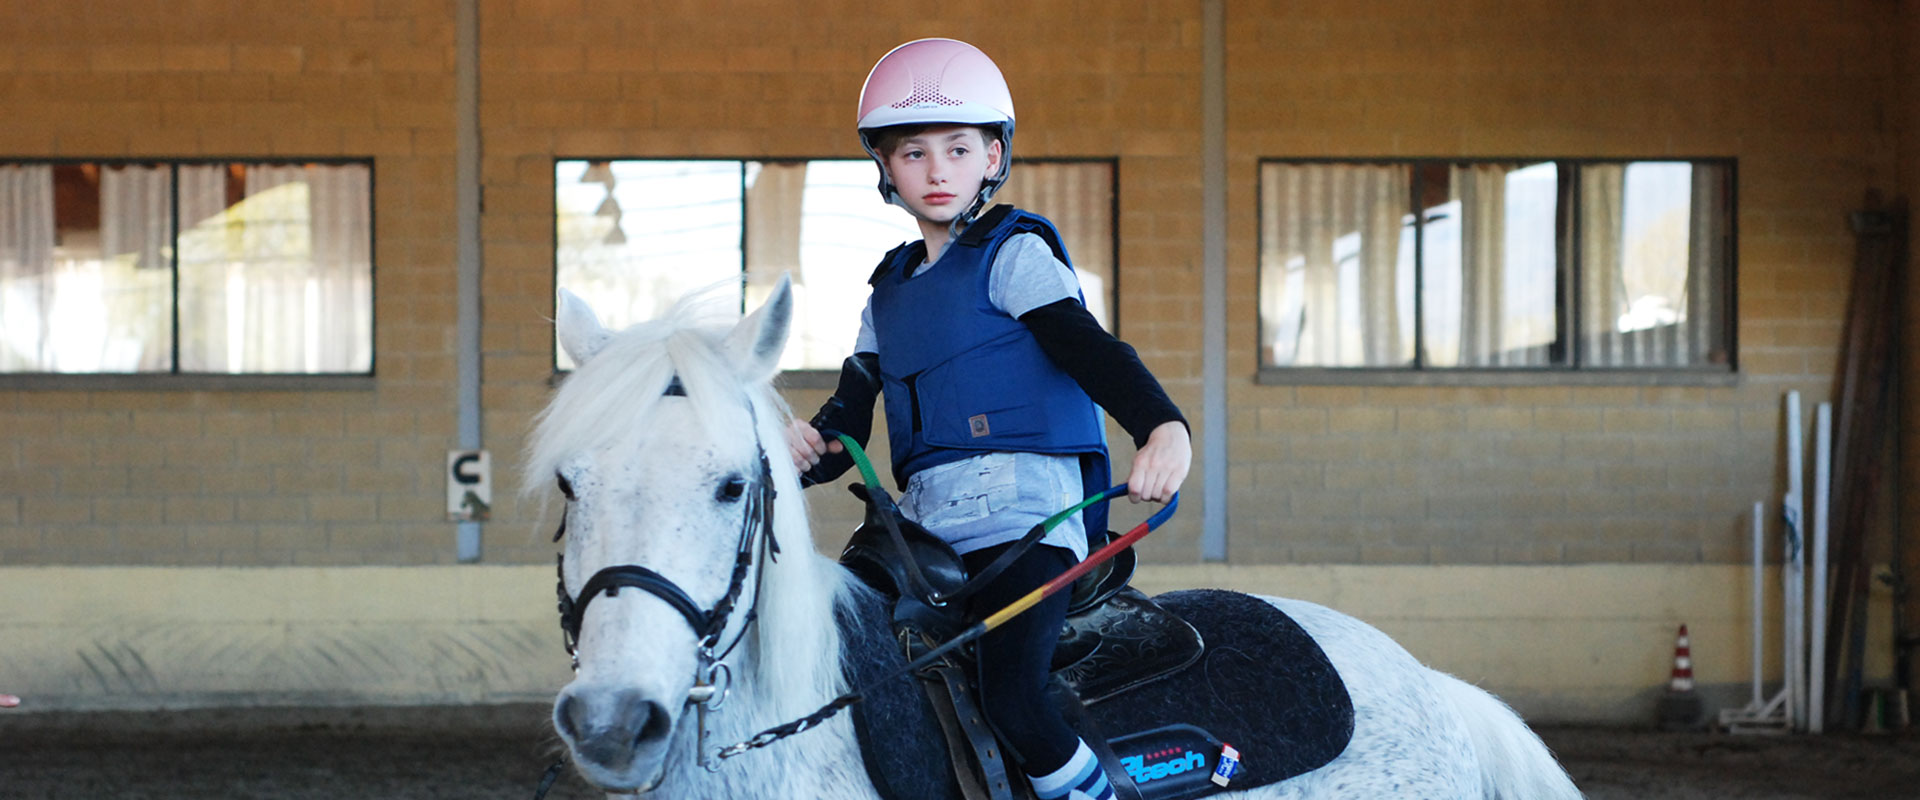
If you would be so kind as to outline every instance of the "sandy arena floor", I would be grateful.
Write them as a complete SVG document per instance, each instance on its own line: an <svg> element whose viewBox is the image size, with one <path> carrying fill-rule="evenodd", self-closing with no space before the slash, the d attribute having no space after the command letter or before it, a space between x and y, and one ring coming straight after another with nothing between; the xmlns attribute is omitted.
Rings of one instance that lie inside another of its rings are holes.
<svg viewBox="0 0 1920 800"><path fill-rule="evenodd" d="M555 741L545 727L545 706L517 705L496 707L224 710L159 713L34 714L21 711L0 712L0 799L31 800L42 798L256 798L267 800L358 798L417 800L503 798L526 800L547 763ZM1705 733L1674 734L1589 728L1547 728L1541 732L1588 796L1597 800L1691 800L1695 798L1770 800L1890 800L1920 797L1920 736L1737 737ZM600 797L570 775L548 796L557 800Z"/></svg>

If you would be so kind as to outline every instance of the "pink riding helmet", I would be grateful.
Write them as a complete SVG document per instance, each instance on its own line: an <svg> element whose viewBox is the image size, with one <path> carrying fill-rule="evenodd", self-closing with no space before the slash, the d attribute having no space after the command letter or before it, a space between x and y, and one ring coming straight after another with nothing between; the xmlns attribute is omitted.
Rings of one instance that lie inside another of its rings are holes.
<svg viewBox="0 0 1920 800"><path fill-rule="evenodd" d="M973 45L951 39L931 38L904 43L887 53L873 67L862 88L857 125L863 146L880 166L879 191L888 202L905 207L889 177L884 159L874 146L870 135L873 130L898 125L951 123L998 127L1003 150L1000 173L988 177L970 210L955 222L970 220L1009 177L1015 117L1013 103L1003 75L991 59Z"/></svg>

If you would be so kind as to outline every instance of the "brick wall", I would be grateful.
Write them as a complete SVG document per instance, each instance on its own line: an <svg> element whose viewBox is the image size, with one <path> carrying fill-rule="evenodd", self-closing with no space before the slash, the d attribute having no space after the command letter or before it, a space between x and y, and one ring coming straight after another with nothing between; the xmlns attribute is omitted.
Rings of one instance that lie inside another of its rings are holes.
<svg viewBox="0 0 1920 800"><path fill-rule="evenodd" d="M373 157L376 177L377 379L370 388L310 391L21 391L0 381L0 563L261 564L427 563L453 560L451 530L442 522L440 470L453 433L454 219L453 18L447 3L48 4L0 2L0 158Z"/></svg>
<svg viewBox="0 0 1920 800"><path fill-rule="evenodd" d="M1635 0L1588 14L1561 3L1444 2L1410 10L1397 3L1227 2L1230 524L1235 562L1463 563L1741 560L1744 508L1778 493L1779 392L1794 387L1818 401L1830 383L1851 248L1843 217L1867 189L1897 182L1899 67L1917 48L1890 23L1911 4L1803 0L1752 13L1733 0L1673 6ZM452 527L441 520L443 451L454 442L453 3L357 0L124 7L106 15L88 7L0 0L0 157L357 156L376 160L377 377L369 387L332 391L15 391L0 378L0 563L426 563L452 560ZM497 520L486 528L488 561L548 560L544 531L508 496L523 430L550 390L553 158L579 156L859 156L849 125L860 82L878 54L908 38L945 34L980 44L1009 74L1021 112L1020 155L1119 157L1121 331L1196 418L1201 398L1201 4L1039 1L994 9L953 6L896 10L831 0L794 3L489 0L481 4L486 445L496 454ZM1724 156L1740 159L1740 381L1733 387L1291 387L1254 385L1255 163L1263 156ZM1147 546L1149 561L1190 561L1196 551L1200 492L1190 491L1188 511ZM851 500L816 498L824 543L848 529ZM825 392L793 389L788 397L805 414Z"/></svg>

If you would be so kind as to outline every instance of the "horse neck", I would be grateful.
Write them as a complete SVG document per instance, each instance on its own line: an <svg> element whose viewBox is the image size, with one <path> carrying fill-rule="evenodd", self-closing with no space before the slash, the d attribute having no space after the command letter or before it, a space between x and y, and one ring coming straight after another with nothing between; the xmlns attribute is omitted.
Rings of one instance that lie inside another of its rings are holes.
<svg viewBox="0 0 1920 800"><path fill-rule="evenodd" d="M845 589L844 570L812 550L812 542L803 528L798 535L781 536L786 550L778 564L770 564L762 590L766 594L757 604L758 620L749 651L743 655L742 665L752 677L755 710L786 720L809 713L846 689L842 665L842 638L835 622L834 609Z"/></svg>

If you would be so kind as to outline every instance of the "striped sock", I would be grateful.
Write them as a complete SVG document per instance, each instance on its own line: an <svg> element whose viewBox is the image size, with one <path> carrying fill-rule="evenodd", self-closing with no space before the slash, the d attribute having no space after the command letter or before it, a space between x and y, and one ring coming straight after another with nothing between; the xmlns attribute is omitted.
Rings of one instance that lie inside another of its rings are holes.
<svg viewBox="0 0 1920 800"><path fill-rule="evenodd" d="M1088 745L1082 739L1073 755L1064 766L1044 776L1029 776L1036 794L1042 800L1113 800L1114 793L1106 775Z"/></svg>

